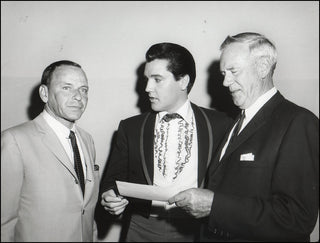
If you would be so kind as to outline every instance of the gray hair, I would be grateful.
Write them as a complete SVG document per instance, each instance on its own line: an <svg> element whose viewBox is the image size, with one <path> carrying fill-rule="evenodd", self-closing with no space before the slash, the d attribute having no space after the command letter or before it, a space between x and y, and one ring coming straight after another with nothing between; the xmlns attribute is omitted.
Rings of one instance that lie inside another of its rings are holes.
<svg viewBox="0 0 320 243"><path fill-rule="evenodd" d="M233 43L239 43L248 44L251 55L258 57L267 57L270 62L270 71L272 76L276 67L277 59L277 51L275 45L269 40L264 36L258 33L249 32L245 32L232 36L228 36L220 46L220 50L222 51L229 45Z"/></svg>

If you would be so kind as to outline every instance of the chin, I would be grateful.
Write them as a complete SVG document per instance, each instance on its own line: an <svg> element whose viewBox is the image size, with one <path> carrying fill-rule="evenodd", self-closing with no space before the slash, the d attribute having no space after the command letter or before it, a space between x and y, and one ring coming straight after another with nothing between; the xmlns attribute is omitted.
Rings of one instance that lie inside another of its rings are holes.
<svg viewBox="0 0 320 243"><path fill-rule="evenodd" d="M243 103L240 99L234 98L233 99L234 104L240 108L241 105L243 105Z"/></svg>
<svg viewBox="0 0 320 243"><path fill-rule="evenodd" d="M159 112L163 110L159 107L154 105L151 105L152 110L156 112Z"/></svg>
<svg viewBox="0 0 320 243"><path fill-rule="evenodd" d="M72 122L74 122L79 119L80 119L80 118L82 114L78 115L76 115L68 116L67 119L68 120Z"/></svg>

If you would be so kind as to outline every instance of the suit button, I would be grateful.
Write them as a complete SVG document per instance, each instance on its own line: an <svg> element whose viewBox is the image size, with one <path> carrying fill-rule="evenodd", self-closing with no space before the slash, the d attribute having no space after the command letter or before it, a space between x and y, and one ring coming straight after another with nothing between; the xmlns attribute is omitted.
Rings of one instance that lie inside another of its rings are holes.
<svg viewBox="0 0 320 243"><path fill-rule="evenodd" d="M85 211L83 208L82 213L83 216L85 212Z"/></svg>
<svg viewBox="0 0 320 243"><path fill-rule="evenodd" d="M78 180L76 179L75 178L75 183L78 184Z"/></svg>
<svg viewBox="0 0 320 243"><path fill-rule="evenodd" d="M213 233L213 234L217 234L217 228L214 228Z"/></svg>

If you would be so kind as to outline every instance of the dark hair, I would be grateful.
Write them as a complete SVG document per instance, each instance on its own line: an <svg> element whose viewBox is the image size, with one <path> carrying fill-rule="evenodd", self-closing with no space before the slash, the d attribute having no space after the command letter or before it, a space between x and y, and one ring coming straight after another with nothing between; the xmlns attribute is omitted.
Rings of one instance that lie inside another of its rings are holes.
<svg viewBox="0 0 320 243"><path fill-rule="evenodd" d="M181 78L186 75L189 75L190 79L187 89L188 94L189 93L195 81L196 73L195 62L193 57L191 53L185 48L177 44L171 43L157 43L159 44L152 45L149 49L146 54L146 59L148 63L156 59L163 59L168 60L168 65L167 69L173 74L176 80Z"/></svg>
<svg viewBox="0 0 320 243"><path fill-rule="evenodd" d="M46 67L44 71L43 72L41 80L41 84L48 86L50 83L52 74L57 67L64 65L70 66L74 66L80 68L82 67L78 64L74 62L67 60L62 60L53 63Z"/></svg>

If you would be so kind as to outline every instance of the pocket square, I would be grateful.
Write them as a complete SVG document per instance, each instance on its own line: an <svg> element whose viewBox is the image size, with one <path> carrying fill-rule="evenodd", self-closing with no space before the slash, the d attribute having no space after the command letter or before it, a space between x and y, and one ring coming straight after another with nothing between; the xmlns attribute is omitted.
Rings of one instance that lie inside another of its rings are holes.
<svg viewBox="0 0 320 243"><path fill-rule="evenodd" d="M240 157L240 161L254 161L254 154L250 153L246 153L248 154L241 154Z"/></svg>

